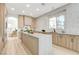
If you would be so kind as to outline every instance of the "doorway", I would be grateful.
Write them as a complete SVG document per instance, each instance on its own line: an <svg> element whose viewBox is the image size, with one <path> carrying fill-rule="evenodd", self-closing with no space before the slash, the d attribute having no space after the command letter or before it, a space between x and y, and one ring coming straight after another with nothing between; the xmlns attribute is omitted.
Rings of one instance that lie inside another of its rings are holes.
<svg viewBox="0 0 79 59"><path fill-rule="evenodd" d="M8 18L7 16L7 38L12 37L17 37L18 24L18 18L13 16L9 16Z"/></svg>

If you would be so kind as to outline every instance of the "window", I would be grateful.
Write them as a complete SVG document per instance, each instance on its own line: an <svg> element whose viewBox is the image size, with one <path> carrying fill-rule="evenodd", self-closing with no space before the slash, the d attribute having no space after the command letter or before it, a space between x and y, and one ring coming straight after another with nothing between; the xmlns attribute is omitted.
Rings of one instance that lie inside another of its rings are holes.
<svg viewBox="0 0 79 59"><path fill-rule="evenodd" d="M56 17L53 17L49 19L49 27L50 29L53 28L51 29L56 28Z"/></svg>
<svg viewBox="0 0 79 59"><path fill-rule="evenodd" d="M62 29L64 29L64 19L65 19L64 15L61 15L57 17L57 28Z"/></svg>
<svg viewBox="0 0 79 59"><path fill-rule="evenodd" d="M60 15L60 16L50 18L49 21L49 29L57 29L55 28L60 29L64 29L64 24L65 16L64 15Z"/></svg>

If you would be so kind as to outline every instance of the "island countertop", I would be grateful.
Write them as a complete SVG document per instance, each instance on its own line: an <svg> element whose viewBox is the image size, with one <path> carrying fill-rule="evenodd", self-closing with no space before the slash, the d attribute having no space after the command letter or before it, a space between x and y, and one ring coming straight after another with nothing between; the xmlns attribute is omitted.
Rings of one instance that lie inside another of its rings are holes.
<svg viewBox="0 0 79 59"><path fill-rule="evenodd" d="M46 37L44 38L52 37L52 35L50 34L46 34L36 33L30 34L32 33L23 32L24 34L28 34L29 35L37 38L41 38Z"/></svg>

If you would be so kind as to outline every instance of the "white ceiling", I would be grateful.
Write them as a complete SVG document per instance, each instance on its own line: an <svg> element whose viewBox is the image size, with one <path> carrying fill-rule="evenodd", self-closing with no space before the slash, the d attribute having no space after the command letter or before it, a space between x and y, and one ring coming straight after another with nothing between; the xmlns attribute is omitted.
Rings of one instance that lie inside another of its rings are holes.
<svg viewBox="0 0 79 59"><path fill-rule="evenodd" d="M67 4L67 3L45 3L45 4L43 3L41 4L41 3L7 3L6 6L8 11L8 14L13 14L13 15L27 15L27 16L38 17L52 10L53 10ZM30 5L30 7L26 7L27 4L29 4ZM42 4L44 4L43 6ZM16 9L14 10L14 8ZM36 9L38 9L37 11ZM39 10L39 9L41 9ZM39 9L38 8L39 8ZM12 9L13 9L13 10ZM24 12L24 13L23 13Z"/></svg>

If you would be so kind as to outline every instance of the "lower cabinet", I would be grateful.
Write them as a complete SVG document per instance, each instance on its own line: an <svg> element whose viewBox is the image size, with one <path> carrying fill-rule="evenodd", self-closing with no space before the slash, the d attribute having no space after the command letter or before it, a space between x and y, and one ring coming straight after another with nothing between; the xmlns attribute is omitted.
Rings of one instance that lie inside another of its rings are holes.
<svg viewBox="0 0 79 59"><path fill-rule="evenodd" d="M54 34L53 32L52 37L52 42L53 44L57 44L57 40L58 42L57 38L58 38L55 32Z"/></svg>
<svg viewBox="0 0 79 59"><path fill-rule="evenodd" d="M57 35L57 44L60 45L61 45L61 35Z"/></svg>
<svg viewBox="0 0 79 59"><path fill-rule="evenodd" d="M65 47L66 45L66 36L62 36L61 39L61 46Z"/></svg>
<svg viewBox="0 0 79 59"><path fill-rule="evenodd" d="M21 33L22 37L22 39L21 37L22 42L26 48L28 48L33 55L38 55L39 52L38 49L39 51L38 46L38 42L39 44L38 39L39 38L33 37L27 34ZM26 49L25 49L26 51L28 50Z"/></svg>
<svg viewBox="0 0 79 59"><path fill-rule="evenodd" d="M79 37L76 37L76 43L77 41L76 45L77 45L75 50L78 52L79 52Z"/></svg>
<svg viewBox="0 0 79 59"><path fill-rule="evenodd" d="M56 45L64 47L72 50L75 51L79 52L79 35L75 35L65 34L56 34L54 35L53 33L54 37L53 35L54 38L52 40L53 44L57 44ZM56 35L56 36L55 37L55 35Z"/></svg>
<svg viewBox="0 0 79 59"><path fill-rule="evenodd" d="M76 37L73 36L71 43L72 41L72 49L75 51L77 51L77 41L78 37L74 36Z"/></svg>
<svg viewBox="0 0 79 59"><path fill-rule="evenodd" d="M70 41L71 37L69 35L67 36L66 36L65 40L66 42L65 48L66 46L66 48L70 48Z"/></svg>
<svg viewBox="0 0 79 59"><path fill-rule="evenodd" d="M79 39L77 42L77 50L79 53Z"/></svg>

